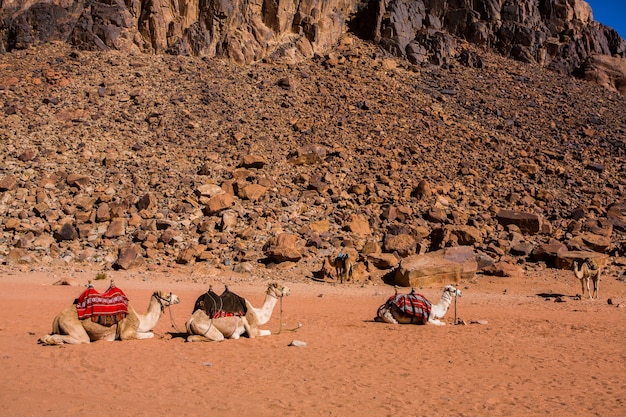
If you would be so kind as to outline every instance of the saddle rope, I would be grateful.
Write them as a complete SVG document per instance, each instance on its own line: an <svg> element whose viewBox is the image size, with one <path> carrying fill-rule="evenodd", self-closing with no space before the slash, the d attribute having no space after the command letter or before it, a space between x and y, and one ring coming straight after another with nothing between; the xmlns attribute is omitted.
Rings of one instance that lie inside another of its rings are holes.
<svg viewBox="0 0 626 417"><path fill-rule="evenodd" d="M171 308L172 297L172 293L170 291L169 298L170 299L163 299L158 295L155 293L157 301L158 301L161 306L162 313L165 309L167 307L169 314L171 326L175 329L177 333L181 333L181 332L176 325L173 316ZM167 301L167 305L163 306L163 301Z"/></svg>
<svg viewBox="0 0 626 417"><path fill-rule="evenodd" d="M277 335L281 333L281 331L286 330L284 331L294 332L298 330L302 325L300 322L295 328L289 329L284 329L284 324L282 318L283 313L283 309L282 304L283 296L282 296L278 298L280 302L279 311L279 329L277 333L276 332Z"/></svg>
<svg viewBox="0 0 626 417"><path fill-rule="evenodd" d="M214 298L215 297L210 297L214 305L215 311L220 311L223 309L223 301L220 296L220 303L221 305L219 310L217 308L217 304ZM211 314L209 327L207 329L202 335L203 337L207 337L206 336L213 326L213 314L212 316ZM212 286L210 286L209 291L213 290L212 289Z"/></svg>

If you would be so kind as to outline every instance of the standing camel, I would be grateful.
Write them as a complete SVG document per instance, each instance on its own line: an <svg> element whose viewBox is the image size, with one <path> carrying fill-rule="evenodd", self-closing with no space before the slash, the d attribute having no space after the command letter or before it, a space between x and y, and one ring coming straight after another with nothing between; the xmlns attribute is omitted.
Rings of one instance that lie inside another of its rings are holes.
<svg viewBox="0 0 626 417"><path fill-rule="evenodd" d="M268 284L263 305L259 308L253 307L247 299L244 299L247 310L244 315L229 315L219 311L211 317L206 313L204 309L196 309L186 324L188 335L187 342L212 341L221 341L226 338L237 339L245 333L251 338L259 336L271 335L271 330L263 330L258 327L265 324L270 320L274 308L280 298L290 295L290 289L275 282Z"/></svg>
<svg viewBox="0 0 626 417"><path fill-rule="evenodd" d="M601 274L601 270L598 264L590 258L585 258L579 269L578 264L575 260L573 266L573 270L576 277L581 281L582 293L581 297L584 297L586 287L586 289L590 299L598 298L599 284ZM594 286L593 296L590 290L590 280L593 281L593 288Z"/></svg>

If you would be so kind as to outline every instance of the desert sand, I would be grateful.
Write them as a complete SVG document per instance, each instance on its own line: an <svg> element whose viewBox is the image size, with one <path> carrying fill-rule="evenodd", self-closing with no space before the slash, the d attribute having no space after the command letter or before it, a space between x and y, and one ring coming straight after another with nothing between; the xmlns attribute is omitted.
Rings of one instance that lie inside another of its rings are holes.
<svg viewBox="0 0 626 417"><path fill-rule="evenodd" d="M480 276L459 286L464 295L456 301L456 315L467 325L454 325L454 304L449 308L445 327L384 324L372 321L377 309L395 290L386 284L340 285L289 278L285 270L282 281L293 293L282 302L282 324L279 304L266 328L272 330L272 336L207 343L187 343L181 332L197 297L212 285L219 293L224 284L256 305L262 304L265 287L273 276L238 275L222 271L107 272L139 311L144 311L153 289L173 291L182 301L165 312L154 331L154 339L67 346L39 346L37 339L50 331L53 317L78 296L86 282L95 276L94 271L69 269L31 270L7 270L0 274L0 347L1 351L0 416L157 416L480 416L623 416L626 409L626 284L614 276L603 277L599 300L574 299L581 287L570 271L536 270L516 279ZM440 288L423 288L418 291L434 302L441 296ZM77 286L51 285L60 278L72 278ZM109 281L93 281L97 289L105 290ZM307 343L304 347L289 346L294 339Z"/></svg>

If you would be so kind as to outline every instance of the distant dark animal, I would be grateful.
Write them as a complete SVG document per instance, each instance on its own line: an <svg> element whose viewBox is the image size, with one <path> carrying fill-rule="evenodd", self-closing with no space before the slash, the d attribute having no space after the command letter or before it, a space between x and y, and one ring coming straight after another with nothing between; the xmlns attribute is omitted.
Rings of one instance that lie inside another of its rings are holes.
<svg viewBox="0 0 626 417"><path fill-rule="evenodd" d="M338 278L342 284L344 279L347 281L351 280L353 272L353 263L348 253L340 252L334 260L334 264Z"/></svg>

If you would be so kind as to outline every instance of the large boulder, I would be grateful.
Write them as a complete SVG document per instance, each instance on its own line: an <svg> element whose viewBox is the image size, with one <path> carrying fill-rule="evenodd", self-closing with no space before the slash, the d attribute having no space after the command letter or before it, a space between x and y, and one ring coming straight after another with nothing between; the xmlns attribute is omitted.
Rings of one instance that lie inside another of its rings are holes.
<svg viewBox="0 0 626 417"><path fill-rule="evenodd" d="M594 54L585 61L581 69L583 78L587 80L595 82L605 87L610 90L618 92L623 95L626 95L626 58Z"/></svg>
<svg viewBox="0 0 626 417"><path fill-rule="evenodd" d="M467 246L461 246L457 247L452 247L420 255L413 255L402 260L399 267L396 271L394 280L395 284L400 286L417 288L422 287L437 286L460 282L463 279L472 279L477 271L478 266L473 249Z"/></svg>
<svg viewBox="0 0 626 417"><path fill-rule="evenodd" d="M608 255L590 251L562 251L557 254L556 263L556 267L560 269L566 269L571 270L575 261L580 265L586 258L589 258L596 262L601 268L605 267L608 263L609 259Z"/></svg>
<svg viewBox="0 0 626 417"><path fill-rule="evenodd" d="M286 233L280 233L267 241L263 248L263 251L268 260L278 263L289 261L290 262L297 262L302 258L302 254L299 248L298 237L292 234Z"/></svg>

